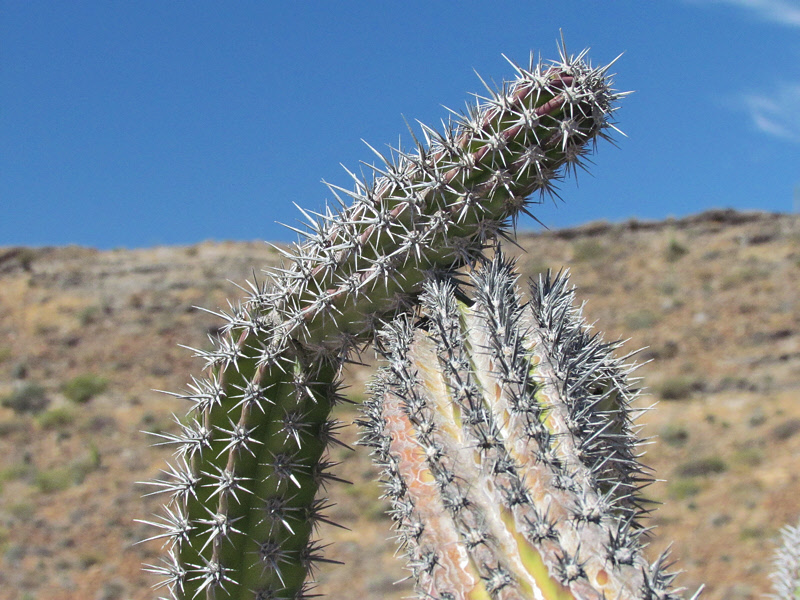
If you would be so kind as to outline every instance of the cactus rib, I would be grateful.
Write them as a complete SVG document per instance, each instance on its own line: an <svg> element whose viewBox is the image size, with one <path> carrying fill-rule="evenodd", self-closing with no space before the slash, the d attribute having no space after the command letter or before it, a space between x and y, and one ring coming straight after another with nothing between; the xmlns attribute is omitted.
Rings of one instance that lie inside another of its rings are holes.
<svg viewBox="0 0 800 600"><path fill-rule="evenodd" d="M531 305L522 306L511 266L500 253L471 277L476 299L468 305L456 300L456 284L443 279L426 283L422 304L423 325L413 327L408 317L399 318L382 330L382 353L388 363L373 382L373 398L365 406L363 443L375 448L374 458L381 467L401 543L405 549L421 598L487 597L491 598L614 599L680 598L664 556L651 566L643 558L640 491L650 480L636 458L631 403L638 393L629 375L632 367L611 353L619 347L589 335L563 273L533 286ZM438 501L450 519L428 520L429 506ZM467 592L453 588L452 580L470 583ZM454 561L453 539L457 539L459 561ZM463 573L458 579L451 572L458 566Z"/></svg>
<svg viewBox="0 0 800 600"><path fill-rule="evenodd" d="M339 206L320 215L301 210L309 220L303 241L282 252L287 264L271 271L267 282L248 282L244 301L216 314L225 321L210 350L193 350L205 363L206 376L193 379L185 393L171 394L190 401L189 420L180 421L180 434L162 434L159 442L175 445L177 460L153 486L167 497L161 516L147 522L158 530L150 539L163 540L166 555L160 564L146 567L159 576L173 598L303 598L311 588L309 573L314 563L324 560L319 545L311 540L314 523L325 519L317 490L331 476L325 454L336 426L329 418L330 408L340 400L340 370L350 355L372 341L378 322L415 309L424 280L477 262L488 245L504 235L535 192L550 193L565 171L575 170L598 138L606 138L616 101L623 95L612 90L608 67L594 68L585 62L585 52L569 57L563 49L559 61L516 68L516 79L483 98L439 133L423 125L424 140L412 154L393 150L369 181L356 177L353 192L330 184Z"/></svg>

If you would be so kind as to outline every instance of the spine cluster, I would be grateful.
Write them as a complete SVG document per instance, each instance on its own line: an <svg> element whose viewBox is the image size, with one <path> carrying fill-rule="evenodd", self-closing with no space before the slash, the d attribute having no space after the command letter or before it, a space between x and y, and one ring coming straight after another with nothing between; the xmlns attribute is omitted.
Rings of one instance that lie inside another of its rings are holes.
<svg viewBox="0 0 800 600"><path fill-rule="evenodd" d="M612 354L619 346L589 334L564 276L548 277L532 287L530 304L522 305L511 266L499 254L472 277L474 299L467 302L461 286L443 278L425 284L420 321L415 324L406 316L395 320L380 333L382 352L387 364L372 383L373 399L366 406L364 443L372 447L383 476L400 540L421 598L494 598L674 600L683 596L671 587L675 575L668 571L663 557L650 566L642 556L642 488L651 481L636 458L637 439L633 430L630 403L638 393L628 377L633 367Z"/></svg>
<svg viewBox="0 0 800 600"><path fill-rule="evenodd" d="M323 214L304 213L310 220L302 240L284 252L285 266L271 272L266 283L249 282L245 300L218 314L225 323L209 350L194 351L206 363L204 376L193 379L186 392L172 394L188 402L187 415L179 420L180 433L161 435L161 442L175 447L175 457L152 486L166 498L162 512L148 522L164 546L164 560L146 568L162 577L159 586L176 599L191 598L295 599L309 596L312 566L323 559L320 544L312 539L314 524L324 519L325 502L316 492L331 477L326 453L337 425L329 416L331 407L340 400L340 369L349 356L371 342L378 323L413 311L425 280L450 274L481 259L484 249L506 234L533 194L547 194L567 171L576 169L597 139L606 137L619 94L612 90L607 67L595 68L585 62L585 53L572 57L563 52L559 61L516 68L516 79L484 97L439 132L423 125L423 139L410 154L394 150L380 162L370 180L356 178L353 191L330 185L338 203ZM626 488L612 485L606 492L617 510L637 511L624 496ZM507 565L498 563L495 588L502 589ZM602 467L609 472L626 467L610 463Z"/></svg>
<svg viewBox="0 0 800 600"><path fill-rule="evenodd" d="M773 562L773 572L771 576L773 583L773 592L772 597L776 600L797 600L800 596L800 521L796 526L788 525L781 530L782 538L782 545L776 552Z"/></svg>

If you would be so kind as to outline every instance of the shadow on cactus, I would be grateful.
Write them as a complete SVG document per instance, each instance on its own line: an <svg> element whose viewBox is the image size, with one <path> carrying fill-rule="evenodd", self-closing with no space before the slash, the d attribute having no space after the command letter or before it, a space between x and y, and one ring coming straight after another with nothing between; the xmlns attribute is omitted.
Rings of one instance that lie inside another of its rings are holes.
<svg viewBox="0 0 800 600"><path fill-rule="evenodd" d="M626 384L627 367L609 353L616 348L586 334L563 277L541 283L529 308L520 304L509 265L499 258L487 263L486 253L505 237L535 196L546 197L566 174L577 169L598 138L606 138L619 94L613 90L607 67L593 68L584 53L571 57L562 49L559 61L516 67L516 79L489 93L438 132L424 125L415 152L390 151L368 180L354 177L353 190L329 186L337 202L322 214L308 213L303 239L284 253L285 264L262 281L247 282L244 299L215 314L225 321L210 350L193 350L204 363L204 374L175 396L188 405L178 434L157 434L158 443L174 447L174 457L151 487L166 499L161 513L146 521L165 550L162 560L145 568L160 577L155 587L175 598L299 599L312 596L314 567L326 561L323 542L313 539L316 524L327 521L324 485L336 480L328 452L340 424L330 417L331 408L341 400L341 371L346 362L370 345L388 322L377 341L391 364L375 383L376 397L368 406L366 439L384 470L400 538L422 598L678 598L662 559L649 566L641 556L643 506L638 490L649 481L638 461L627 407L634 393ZM487 264L474 278L474 300L469 300L457 273Z"/></svg>

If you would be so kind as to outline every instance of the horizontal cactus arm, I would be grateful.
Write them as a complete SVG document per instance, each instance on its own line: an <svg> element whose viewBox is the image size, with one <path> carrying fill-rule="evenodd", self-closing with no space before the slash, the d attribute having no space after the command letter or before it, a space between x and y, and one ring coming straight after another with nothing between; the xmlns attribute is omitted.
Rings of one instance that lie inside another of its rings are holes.
<svg viewBox="0 0 800 600"><path fill-rule="evenodd" d="M529 196L538 191L546 194L561 177L560 167L577 165L597 138L606 136L619 94L611 89L606 67L598 69L585 65L583 53L576 58L563 57L560 62L517 69L518 78L472 108L469 115L461 116L442 134L424 126L425 145L419 143L416 154L394 151L389 158L377 153L384 165L377 167L372 183L355 178L354 191L330 185L340 209L319 215L304 213L310 218L306 244L287 253L288 269L275 273L278 286L272 297L288 331L311 343L334 344L343 330L362 339L371 336L375 320L394 314L410 294L419 293L426 271L446 271L478 260L487 244L505 233L507 227L526 206Z"/></svg>

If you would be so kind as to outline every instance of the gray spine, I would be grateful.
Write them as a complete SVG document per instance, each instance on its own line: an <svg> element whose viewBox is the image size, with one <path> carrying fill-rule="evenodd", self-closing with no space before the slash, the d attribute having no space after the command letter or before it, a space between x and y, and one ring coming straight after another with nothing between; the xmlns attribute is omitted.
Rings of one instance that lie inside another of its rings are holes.
<svg viewBox="0 0 800 600"><path fill-rule="evenodd" d="M776 600L797 600L800 596L800 522L796 525L786 525L781 531L782 543L776 552L773 561L773 571L771 575L773 582L773 594L770 596Z"/></svg>

